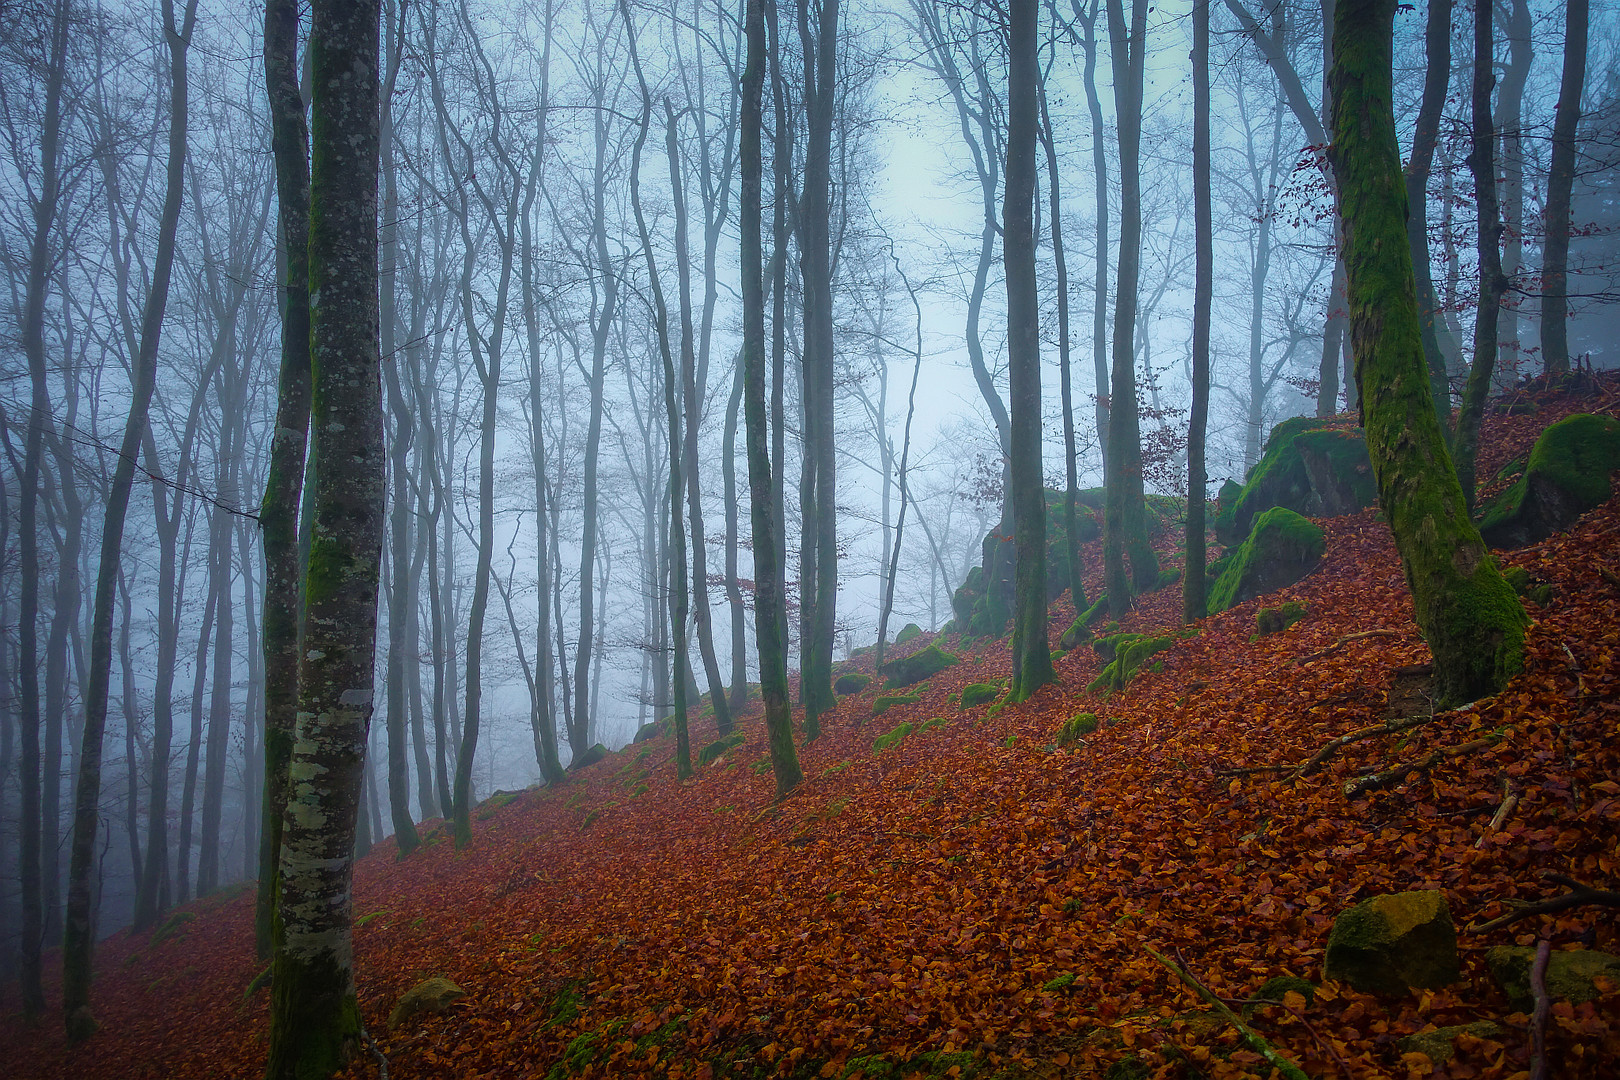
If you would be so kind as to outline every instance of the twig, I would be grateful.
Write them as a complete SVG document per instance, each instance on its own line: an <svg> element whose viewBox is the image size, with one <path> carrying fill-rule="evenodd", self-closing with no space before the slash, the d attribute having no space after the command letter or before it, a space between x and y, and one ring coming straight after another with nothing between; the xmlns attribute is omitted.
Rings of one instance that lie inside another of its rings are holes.
<svg viewBox="0 0 1620 1080"><path fill-rule="evenodd" d="M1567 643L1561 643L1564 652L1568 659L1568 666L1576 680L1579 697L1586 697L1586 689L1580 667L1572 651Z"/></svg>
<svg viewBox="0 0 1620 1080"><path fill-rule="evenodd" d="M1511 908L1508 913L1482 924L1470 924L1464 932L1484 933L1512 923L1521 919L1543 914L1549 914L1584 906L1620 907L1620 892L1601 890L1560 873L1546 872L1542 876L1571 890L1563 895L1539 901L1529 902L1510 899L1502 901Z"/></svg>
<svg viewBox="0 0 1620 1080"><path fill-rule="evenodd" d="M361 1029L362 1037L376 1060L378 1065L380 1080L389 1080L389 1074L387 1066L387 1059L368 1030L362 1024Z"/></svg>
<svg viewBox="0 0 1620 1080"><path fill-rule="evenodd" d="M1215 771L1215 777L1220 778L1270 773L1284 773L1292 770L1293 766L1284 764L1282 765L1266 765L1242 767L1234 767Z"/></svg>
<svg viewBox="0 0 1620 1080"><path fill-rule="evenodd" d="M1502 741L1503 735L1493 734L1458 746L1439 748L1409 762L1350 781L1344 787L1345 798L1354 798L1367 792L1381 789L1403 780L1411 774L1425 771L1449 759L1491 748Z"/></svg>
<svg viewBox="0 0 1620 1080"><path fill-rule="evenodd" d="M1385 721L1379 724L1355 730L1335 738L1323 745L1313 757L1298 766L1294 773L1296 778L1311 774L1346 745L1364 739L1405 730L1427 723L1433 717L1415 716Z"/></svg>
<svg viewBox="0 0 1620 1080"><path fill-rule="evenodd" d="M1530 973L1530 983L1534 1004L1530 1026L1531 1044L1531 1061L1530 1080L1547 1080L1546 1034L1550 1011L1550 1000L1546 985L1546 973L1550 958L1551 940L1543 937L1539 942Z"/></svg>
<svg viewBox="0 0 1620 1080"><path fill-rule="evenodd" d="M1520 801L1520 792L1508 777L1502 777L1503 799L1488 825L1485 833L1479 837L1474 845L1476 849L1482 849L1487 838L1499 830L1517 807Z"/></svg>
<svg viewBox="0 0 1620 1080"><path fill-rule="evenodd" d="M1245 1023L1217 996L1181 967L1151 947L1144 945L1146 951L1176 976L1185 985L1210 1004L1241 1033L1246 1043L1289 1080L1309 1080L1308 1075Z"/></svg>
<svg viewBox="0 0 1620 1080"><path fill-rule="evenodd" d="M1341 637L1333 645L1290 661L1283 666L1301 666L1309 661L1323 657L1335 651L1347 643L1377 637L1398 637L1403 635L1405 631L1389 629L1377 629L1348 634Z"/></svg>

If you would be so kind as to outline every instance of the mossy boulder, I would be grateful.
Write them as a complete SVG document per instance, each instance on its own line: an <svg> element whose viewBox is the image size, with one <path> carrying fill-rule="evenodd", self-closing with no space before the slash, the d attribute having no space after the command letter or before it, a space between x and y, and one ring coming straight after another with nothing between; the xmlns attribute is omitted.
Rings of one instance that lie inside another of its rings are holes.
<svg viewBox="0 0 1620 1080"><path fill-rule="evenodd" d="M1002 694L1002 688L992 683L974 683L964 688L961 697L961 707L965 709L974 707L992 702Z"/></svg>
<svg viewBox="0 0 1620 1080"><path fill-rule="evenodd" d="M516 800L523 793L519 791L498 790L476 806L476 817L480 820L486 820L492 817L500 808L509 804Z"/></svg>
<svg viewBox="0 0 1620 1080"><path fill-rule="evenodd" d="M1354 512L1377 503L1377 492L1363 431L1329 426L1316 417L1295 417L1276 425L1268 439L1262 457L1250 470L1240 491L1235 492L1223 485L1213 531L1222 544L1233 547L1249 535L1257 518L1272 507L1284 507L1303 515L1325 518Z"/></svg>
<svg viewBox="0 0 1620 1080"><path fill-rule="evenodd" d="M872 712L873 717L879 716L893 706L916 703L921 701L921 695L886 695L877 697L873 703Z"/></svg>
<svg viewBox="0 0 1620 1080"><path fill-rule="evenodd" d="M865 690L871 682L870 676L859 672L849 672L838 677L834 684L835 691L841 695L857 694Z"/></svg>
<svg viewBox="0 0 1620 1080"><path fill-rule="evenodd" d="M1314 1003L1318 987L1308 980L1292 975L1274 976L1267 980L1257 989L1250 1002L1244 1005L1242 1010L1245 1020L1266 1002L1283 1001L1287 993L1293 992L1299 994L1309 1003Z"/></svg>
<svg viewBox="0 0 1620 1080"><path fill-rule="evenodd" d="M1504 1029L1491 1021L1477 1021L1469 1024L1448 1026L1404 1036L1397 1044L1401 1053L1422 1053L1436 1066L1447 1064L1456 1056L1458 1040L1466 1036L1476 1040L1499 1039L1505 1034Z"/></svg>
<svg viewBox="0 0 1620 1080"><path fill-rule="evenodd" d="M1570 527L1581 514L1606 502L1611 494L1610 473L1620 468L1620 419L1589 414L1575 414L1548 427L1537 440L1521 477L1484 507L1479 530L1486 543L1495 548L1518 548Z"/></svg>
<svg viewBox="0 0 1620 1080"><path fill-rule="evenodd" d="M1620 983L1620 956L1588 949L1551 952L1544 984L1551 999L1577 1005L1594 1000L1601 995L1594 981L1600 977ZM1516 1010L1528 1012L1534 1003L1530 984L1530 972L1535 949L1517 946L1500 946L1488 950L1485 957L1487 966Z"/></svg>
<svg viewBox="0 0 1620 1080"><path fill-rule="evenodd" d="M1071 718L1062 725L1054 736L1054 746L1067 746L1079 740L1082 736L1093 733L1099 725L1099 720L1095 713L1083 712Z"/></svg>
<svg viewBox="0 0 1620 1080"><path fill-rule="evenodd" d="M743 732L734 732L705 746L699 754L699 765L704 766L709 764L723 755L730 750L742 744L745 739Z"/></svg>
<svg viewBox="0 0 1620 1080"><path fill-rule="evenodd" d="M1321 528L1294 511L1283 507L1274 507L1255 518L1251 532L1238 548L1222 561L1223 567L1209 594L1209 611L1214 614L1253 598L1296 583L1315 569L1325 553L1325 535Z"/></svg>
<svg viewBox="0 0 1620 1080"><path fill-rule="evenodd" d="M605 759L609 752L605 745L598 743L582 753L569 764L568 771L577 771L596 764Z"/></svg>
<svg viewBox="0 0 1620 1080"><path fill-rule="evenodd" d="M1529 600L1543 607L1549 604L1553 595L1553 588L1551 584L1537 579L1522 567L1505 567L1502 572L1504 578L1517 594L1523 599Z"/></svg>
<svg viewBox="0 0 1620 1080"><path fill-rule="evenodd" d="M641 725L635 734L631 744L639 744L656 737L664 732L670 718L660 720Z"/></svg>
<svg viewBox="0 0 1620 1080"><path fill-rule="evenodd" d="M1092 691L1104 690L1121 691L1134 678L1147 658L1170 648L1177 639L1168 635L1161 636L1133 633L1120 633L1101 638L1093 643L1093 648L1099 657L1107 662L1098 676L1087 688Z"/></svg>
<svg viewBox="0 0 1620 1080"><path fill-rule="evenodd" d="M886 687L890 689L900 688L921 682L959 662L959 658L943 651L934 644L908 656L886 662L878 671L887 678Z"/></svg>
<svg viewBox="0 0 1620 1080"><path fill-rule="evenodd" d="M1374 896L1341 914L1332 924L1323 971L1328 979L1343 981L1359 991L1399 997L1413 988L1437 989L1456 982L1460 976L1456 931L1445 897L1438 889Z"/></svg>
<svg viewBox="0 0 1620 1080"><path fill-rule="evenodd" d="M897 745L916 729L916 725L910 722L902 722L889 732L875 739L873 745L874 753L880 753Z"/></svg>
<svg viewBox="0 0 1620 1080"><path fill-rule="evenodd" d="M1256 613L1257 636L1266 636L1283 631L1302 621L1307 612L1306 604L1295 601L1289 601L1277 607L1263 608Z"/></svg>
<svg viewBox="0 0 1620 1080"><path fill-rule="evenodd" d="M424 1013L444 1011L457 1000L465 996L465 991L448 979L441 977L433 977L419 983L401 996L388 1018L388 1029L393 1030L414 1017Z"/></svg>
<svg viewBox="0 0 1620 1080"><path fill-rule="evenodd" d="M922 629L917 623L908 623L897 633L894 644L905 644L923 633Z"/></svg>
<svg viewBox="0 0 1620 1080"><path fill-rule="evenodd" d="M1104 593L1088 608L1077 616L1075 621L1060 637L1059 646L1064 649L1073 649L1090 640L1092 636L1092 627L1105 619L1108 613L1108 597Z"/></svg>

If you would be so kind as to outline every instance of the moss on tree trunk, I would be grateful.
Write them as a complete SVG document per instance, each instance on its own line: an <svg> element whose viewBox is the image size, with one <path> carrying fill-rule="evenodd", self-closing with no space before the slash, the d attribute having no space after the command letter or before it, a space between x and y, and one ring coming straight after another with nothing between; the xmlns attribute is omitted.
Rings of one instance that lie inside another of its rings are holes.
<svg viewBox="0 0 1620 1080"><path fill-rule="evenodd" d="M1422 347L1410 248L1406 240L1406 199L1392 109L1392 27L1396 0L1339 0L1335 14L1332 84L1334 137L1331 151L1341 191L1352 342L1367 442L1384 513L1394 534L1419 625L1433 651L1438 688L1443 702L1460 703L1497 691L1522 665L1526 615L1473 526L1433 407Z"/></svg>

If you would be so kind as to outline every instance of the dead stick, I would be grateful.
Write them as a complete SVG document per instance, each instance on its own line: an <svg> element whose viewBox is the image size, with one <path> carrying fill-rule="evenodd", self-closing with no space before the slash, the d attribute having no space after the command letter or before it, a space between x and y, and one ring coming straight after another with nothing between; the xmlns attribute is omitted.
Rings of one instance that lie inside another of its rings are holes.
<svg viewBox="0 0 1620 1080"><path fill-rule="evenodd" d="M1503 793L1502 801L1487 827L1486 831L1475 843L1475 849L1482 849L1487 838L1499 830L1517 807L1520 801L1520 794L1510 779L1504 777L1502 781Z"/></svg>
<svg viewBox="0 0 1620 1080"><path fill-rule="evenodd" d="M1342 748L1350 743L1375 736L1397 732L1419 726L1430 721L1432 717L1416 716L1389 720L1379 724L1355 730L1335 738L1323 745L1312 758L1298 766L1294 773L1295 778L1309 775L1337 753Z"/></svg>
<svg viewBox="0 0 1620 1080"><path fill-rule="evenodd" d="M1283 666L1293 665L1300 666L1312 660L1328 655L1349 642L1377 637L1395 637L1402 636L1406 631L1387 629L1377 629L1348 634L1341 637L1333 645L1290 661Z"/></svg>
<svg viewBox="0 0 1620 1080"><path fill-rule="evenodd" d="M1212 1006L1242 1034L1246 1043L1256 1052L1260 1054L1288 1080L1309 1080L1307 1074L1247 1025L1212 992L1181 967L1151 947L1144 945L1146 951L1176 976L1184 984Z"/></svg>
<svg viewBox="0 0 1620 1080"><path fill-rule="evenodd" d="M1472 933L1484 933L1512 923L1521 919L1543 914L1551 914L1578 907L1589 906L1620 907L1620 892L1598 889L1562 874L1546 873L1544 877L1571 890L1563 895L1535 902L1512 900L1503 901L1511 908L1508 913L1482 924L1470 924L1464 931Z"/></svg>
<svg viewBox="0 0 1620 1080"><path fill-rule="evenodd" d="M1530 1027L1531 1043L1531 1061L1530 1080L1547 1080L1546 1034L1550 1011L1550 1000L1546 985L1546 973L1550 958L1551 940L1543 937L1539 942L1530 974L1530 983L1534 1004Z"/></svg>
<svg viewBox="0 0 1620 1080"><path fill-rule="evenodd" d="M1396 783L1417 772L1423 772L1449 759L1491 748L1502 741L1503 735L1495 734L1457 746L1442 748L1430 752L1417 759L1380 772L1361 777L1344 785L1345 798L1353 798L1370 791L1378 790Z"/></svg>

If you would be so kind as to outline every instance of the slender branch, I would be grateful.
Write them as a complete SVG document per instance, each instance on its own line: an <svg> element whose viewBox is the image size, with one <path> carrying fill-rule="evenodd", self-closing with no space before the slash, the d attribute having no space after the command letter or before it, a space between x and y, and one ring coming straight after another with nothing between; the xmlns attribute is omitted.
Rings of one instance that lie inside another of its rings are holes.
<svg viewBox="0 0 1620 1080"><path fill-rule="evenodd" d="M1505 915L1481 924L1471 923L1464 931L1471 933L1485 933L1522 919L1538 915L1555 913L1583 906L1620 907L1620 892L1599 889L1562 874L1547 871L1541 876L1571 890L1563 895L1533 902L1510 899L1503 901L1510 909Z"/></svg>
<svg viewBox="0 0 1620 1080"><path fill-rule="evenodd" d="M1416 759L1379 772L1358 778L1344 785L1345 798L1354 798L1371 791L1379 790L1401 781L1413 773L1425 771L1447 760L1493 747L1502 741L1503 735L1493 734L1457 746L1438 748Z"/></svg>
<svg viewBox="0 0 1620 1080"><path fill-rule="evenodd" d="M1288 1080L1309 1080L1307 1074L1240 1019L1223 1001L1180 966L1149 946L1144 945L1144 949L1170 971L1184 984L1212 1006L1241 1033L1246 1043L1264 1058Z"/></svg>

